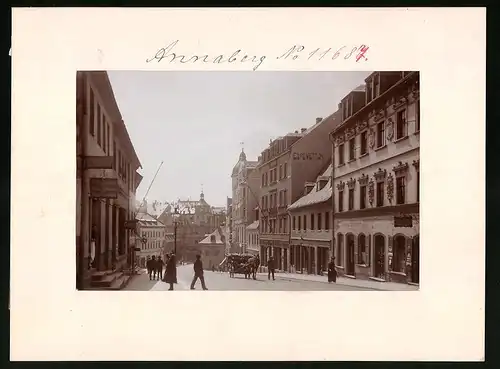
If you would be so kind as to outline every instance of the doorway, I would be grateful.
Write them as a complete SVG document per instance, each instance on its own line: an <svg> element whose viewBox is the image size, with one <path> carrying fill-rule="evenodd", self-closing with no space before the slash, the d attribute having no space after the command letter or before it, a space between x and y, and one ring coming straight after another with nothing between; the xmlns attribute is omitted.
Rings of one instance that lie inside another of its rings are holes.
<svg viewBox="0 0 500 369"><path fill-rule="evenodd" d="M376 235L374 238L374 251L375 255L374 276L377 278L385 279L385 239L383 235Z"/></svg>
<svg viewBox="0 0 500 369"><path fill-rule="evenodd" d="M346 237L347 248L346 273L348 275L354 276L355 274L355 262L354 258L355 254L354 237L354 234L348 234Z"/></svg>
<svg viewBox="0 0 500 369"><path fill-rule="evenodd" d="M411 258L412 268L411 279L413 283L419 283L419 237L418 235L413 239L412 248L412 253Z"/></svg>

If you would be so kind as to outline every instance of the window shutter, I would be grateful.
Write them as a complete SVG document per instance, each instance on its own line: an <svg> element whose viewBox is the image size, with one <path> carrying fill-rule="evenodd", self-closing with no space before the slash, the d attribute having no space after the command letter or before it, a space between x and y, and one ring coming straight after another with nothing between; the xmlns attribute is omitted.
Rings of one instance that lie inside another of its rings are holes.
<svg viewBox="0 0 500 369"><path fill-rule="evenodd" d="M393 238L392 236L388 236L388 271L392 271L393 269Z"/></svg>
<svg viewBox="0 0 500 369"><path fill-rule="evenodd" d="M369 234L367 236L367 250L368 256L367 265L370 266L371 266L372 247L372 236L373 235Z"/></svg>
<svg viewBox="0 0 500 369"><path fill-rule="evenodd" d="M408 279L411 274L411 270L412 252L412 247L414 240L414 238L407 238L406 240L405 265L404 272L408 277Z"/></svg>

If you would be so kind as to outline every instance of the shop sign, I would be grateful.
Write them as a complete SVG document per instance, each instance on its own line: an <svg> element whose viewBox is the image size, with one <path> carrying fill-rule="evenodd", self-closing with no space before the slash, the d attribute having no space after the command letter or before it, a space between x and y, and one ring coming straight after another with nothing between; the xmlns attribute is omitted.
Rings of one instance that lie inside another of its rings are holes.
<svg viewBox="0 0 500 369"><path fill-rule="evenodd" d="M294 152L292 156L292 159L295 160L321 160L323 159L323 155L320 153L314 153L316 152L308 153L300 153Z"/></svg>
<svg viewBox="0 0 500 369"><path fill-rule="evenodd" d="M410 215L397 215L399 216L394 216L394 227L398 228L401 227L407 227L411 228L413 225L412 220L412 216Z"/></svg>
<svg viewBox="0 0 500 369"><path fill-rule="evenodd" d="M117 179L105 178L90 178L90 189L91 197L98 198L102 198L117 199L118 195L119 187Z"/></svg>

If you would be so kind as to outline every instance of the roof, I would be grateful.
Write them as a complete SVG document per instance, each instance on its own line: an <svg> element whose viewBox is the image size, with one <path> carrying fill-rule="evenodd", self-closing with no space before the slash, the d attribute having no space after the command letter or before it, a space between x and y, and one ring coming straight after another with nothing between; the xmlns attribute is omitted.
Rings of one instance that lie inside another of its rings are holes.
<svg viewBox="0 0 500 369"><path fill-rule="evenodd" d="M354 91L365 92L366 90L366 89L365 85L360 85L353 90Z"/></svg>
<svg viewBox="0 0 500 369"><path fill-rule="evenodd" d="M316 185L308 194L303 196L296 201L288 207L288 210L293 210L299 208L316 204L322 203L331 199L332 194L331 177L333 168L331 163L326 170L318 176L317 181L322 177L330 177L327 183L322 189L318 190Z"/></svg>
<svg viewBox="0 0 500 369"><path fill-rule="evenodd" d="M148 213L140 212L136 214L136 218L141 226L164 226L164 224Z"/></svg>
<svg viewBox="0 0 500 369"><path fill-rule="evenodd" d="M221 214L226 212L226 207L215 207L215 206L210 209L212 209L212 213L215 214Z"/></svg>
<svg viewBox="0 0 500 369"><path fill-rule="evenodd" d="M226 237L225 231L222 228L218 227L218 228L208 235L202 240L198 243L201 244L221 245L225 245L225 241ZM211 241L211 236L215 236L215 243Z"/></svg>
<svg viewBox="0 0 500 369"><path fill-rule="evenodd" d="M258 230L259 226L259 221L257 221L259 220L255 221L246 227L247 230Z"/></svg>

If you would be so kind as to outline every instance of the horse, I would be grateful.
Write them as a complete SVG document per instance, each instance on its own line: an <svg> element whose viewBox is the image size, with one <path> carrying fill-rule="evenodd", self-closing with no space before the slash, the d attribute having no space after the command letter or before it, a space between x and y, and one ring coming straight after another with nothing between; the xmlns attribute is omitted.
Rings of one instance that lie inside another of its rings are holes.
<svg viewBox="0 0 500 369"><path fill-rule="evenodd" d="M256 276L258 269L260 265L260 260L258 256L255 256L248 260L248 261L245 265L245 279L252 277L255 281L257 279Z"/></svg>

